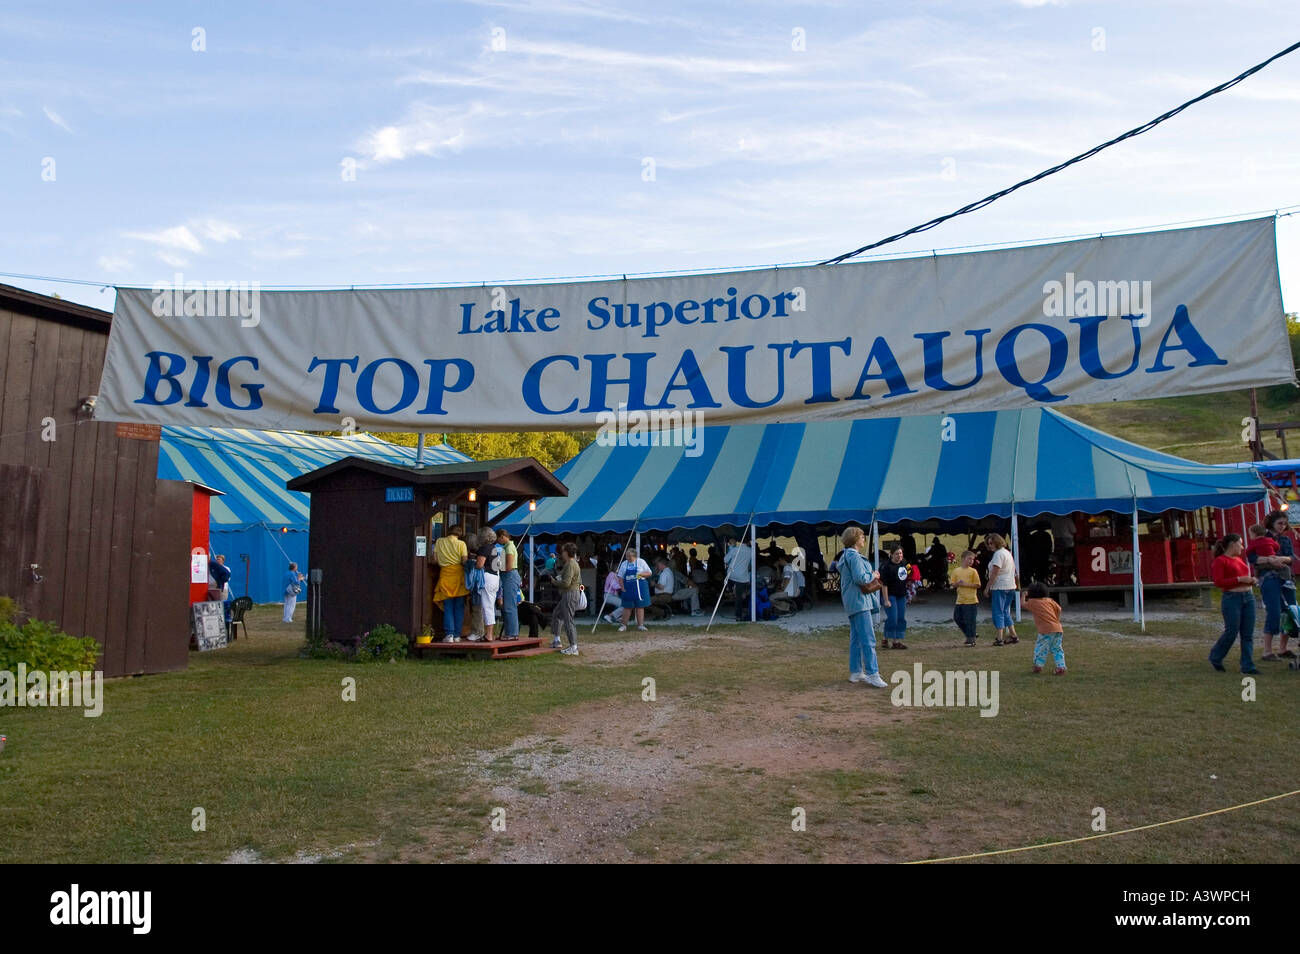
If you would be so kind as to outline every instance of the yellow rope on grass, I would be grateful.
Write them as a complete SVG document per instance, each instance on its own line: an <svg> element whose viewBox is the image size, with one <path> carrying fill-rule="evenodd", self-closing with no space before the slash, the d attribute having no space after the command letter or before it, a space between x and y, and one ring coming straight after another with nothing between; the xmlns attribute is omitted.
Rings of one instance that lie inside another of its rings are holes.
<svg viewBox="0 0 1300 954"><path fill-rule="evenodd" d="M958 861L1067 845L1142 831L1180 823L1238 810L1272 801L1300 795L1300 789L1250 802L1184 817L1112 832L1105 832L1093 835L1060 841L964 855L905 862L905 864L927 864Z"/></svg>

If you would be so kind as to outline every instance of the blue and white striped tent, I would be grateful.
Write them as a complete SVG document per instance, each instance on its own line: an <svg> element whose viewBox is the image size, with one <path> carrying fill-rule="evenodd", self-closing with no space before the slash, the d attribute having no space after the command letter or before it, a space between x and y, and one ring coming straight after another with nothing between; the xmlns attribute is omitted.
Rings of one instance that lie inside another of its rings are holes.
<svg viewBox="0 0 1300 954"><path fill-rule="evenodd" d="M224 553L232 570L231 589L237 595L249 595L257 602L279 601L282 591L280 581L290 561L307 566L310 495L285 489L286 481L350 455L411 465L415 459L415 448L397 446L364 433L348 438L309 435L305 433L167 426L162 428L158 470L158 478L190 480L224 492L210 499L210 544L214 553ZM444 444L425 447L424 460L429 463L449 463L471 459ZM249 556L247 567L241 559L241 553Z"/></svg>
<svg viewBox="0 0 1300 954"><path fill-rule="evenodd" d="M1191 462L1118 439L1044 407L1027 410L828 422L705 427L700 454L691 458L681 446L634 447L593 444L557 471L571 495L539 501L536 511L520 513L506 524L515 534L686 529L723 526L808 524L997 517L1051 513L1186 509L1233 506L1261 499L1266 492L1257 474Z"/></svg>

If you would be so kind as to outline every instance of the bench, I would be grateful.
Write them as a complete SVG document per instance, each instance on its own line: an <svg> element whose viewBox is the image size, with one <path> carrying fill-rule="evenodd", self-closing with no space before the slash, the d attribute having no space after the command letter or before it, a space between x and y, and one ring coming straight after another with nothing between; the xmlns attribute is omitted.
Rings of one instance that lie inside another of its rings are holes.
<svg viewBox="0 0 1300 954"><path fill-rule="evenodd" d="M1098 586L1048 586L1048 591L1063 608L1068 607L1070 594L1121 594L1124 607L1130 610L1133 606L1133 586L1102 585ZM1148 583L1143 586L1144 593L1177 592L1197 594L1203 606L1212 606L1214 585L1207 581L1185 581L1170 583Z"/></svg>

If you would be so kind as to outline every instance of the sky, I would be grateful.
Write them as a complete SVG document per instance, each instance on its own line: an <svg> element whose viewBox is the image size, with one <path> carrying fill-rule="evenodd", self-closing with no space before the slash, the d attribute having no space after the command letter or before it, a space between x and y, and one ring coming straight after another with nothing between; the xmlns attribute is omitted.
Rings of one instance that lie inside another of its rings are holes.
<svg viewBox="0 0 1300 954"><path fill-rule="evenodd" d="M1300 40L1300 5L1290 0L921 0L917 2L628 2L577 0L437 2L5 3L0 19L0 272L86 280L86 285L0 276L4 282L112 310L113 287L175 281L258 281L264 286L473 283L770 265L826 259L953 210L1138 125ZM895 253L1094 234L1300 207L1300 51L1152 131L981 210L889 247ZM1300 309L1299 214L1278 219L1284 307Z"/></svg>

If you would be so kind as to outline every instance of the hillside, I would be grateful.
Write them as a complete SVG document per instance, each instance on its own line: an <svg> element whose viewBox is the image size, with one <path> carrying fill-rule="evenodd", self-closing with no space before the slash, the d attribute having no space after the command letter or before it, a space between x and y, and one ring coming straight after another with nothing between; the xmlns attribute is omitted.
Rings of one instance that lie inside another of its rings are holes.
<svg viewBox="0 0 1300 954"><path fill-rule="evenodd" d="M1251 454L1242 440L1242 419L1250 415L1249 391L1238 391L1153 400L1061 408L1062 412L1088 425L1159 451L1205 463L1221 463L1249 460ZM1287 387L1259 389L1259 412L1262 423L1300 422L1300 389ZM1300 430L1288 431L1286 455L1275 433L1263 433L1264 448L1278 456L1300 457Z"/></svg>

